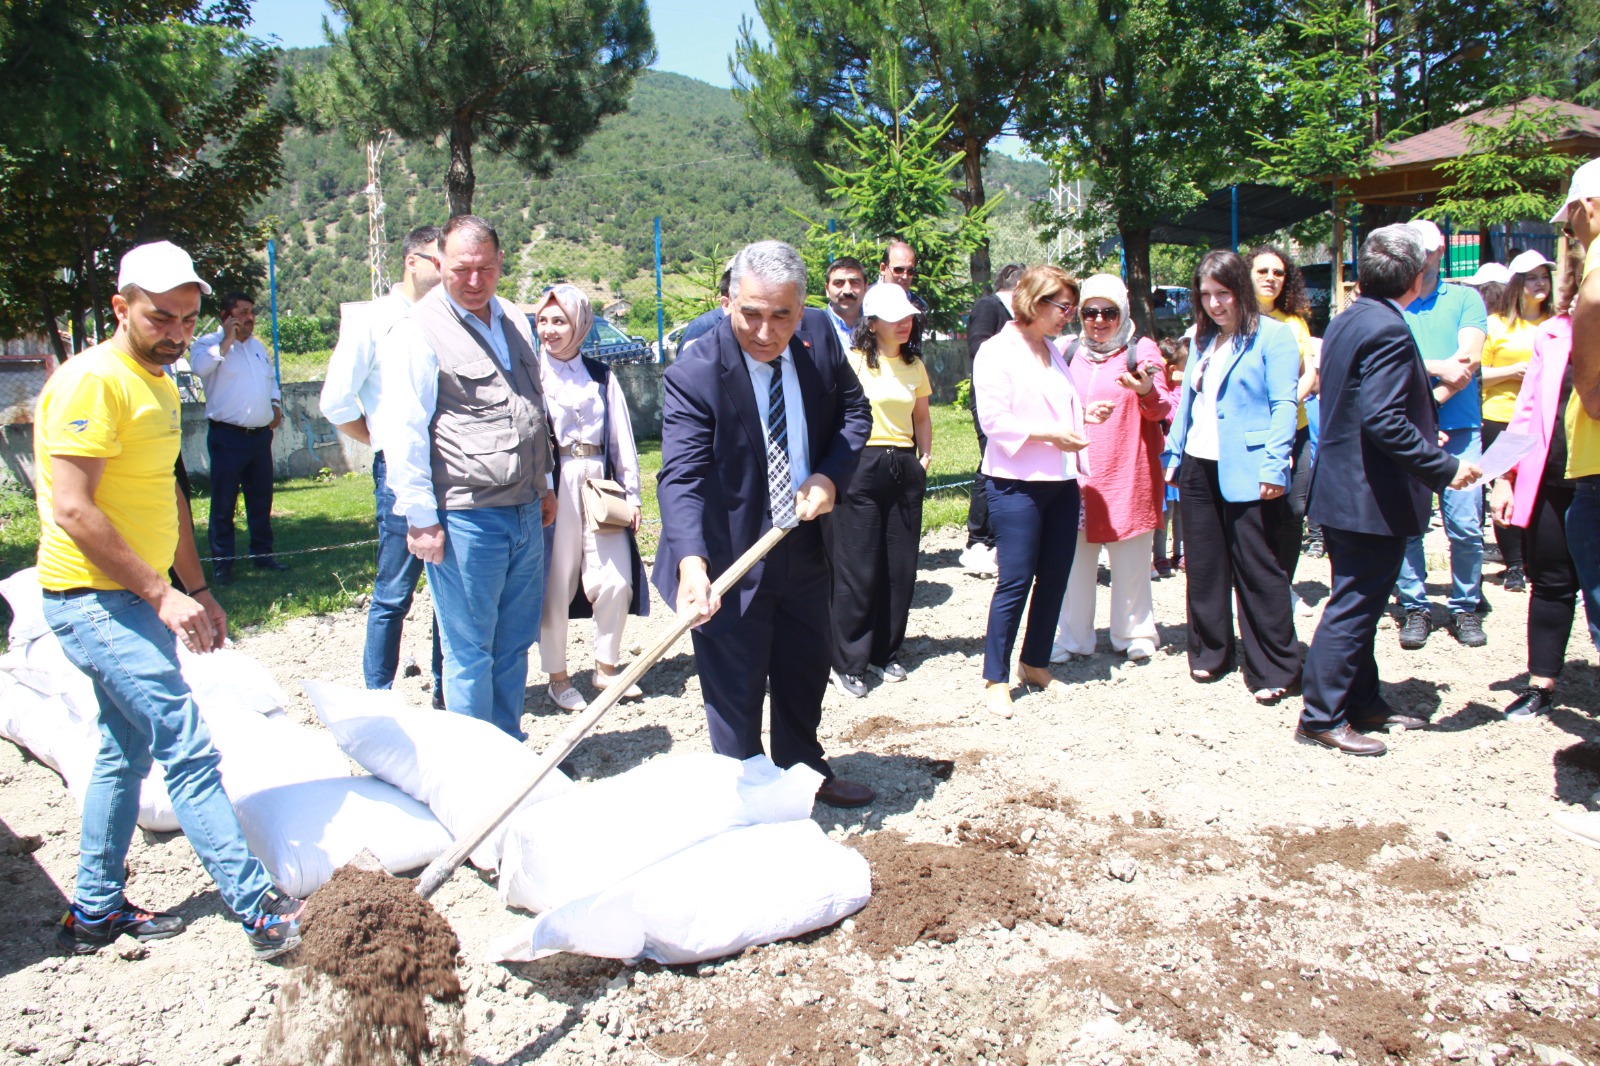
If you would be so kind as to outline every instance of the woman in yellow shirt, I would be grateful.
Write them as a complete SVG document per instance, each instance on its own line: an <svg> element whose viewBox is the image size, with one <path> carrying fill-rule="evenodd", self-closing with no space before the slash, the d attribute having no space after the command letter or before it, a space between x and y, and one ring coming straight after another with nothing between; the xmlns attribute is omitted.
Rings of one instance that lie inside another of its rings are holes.
<svg viewBox="0 0 1600 1066"><path fill-rule="evenodd" d="M1503 311L1490 315L1482 357L1482 443L1486 450L1503 431L1514 414L1518 392L1531 357L1540 326L1553 314L1552 264L1540 252L1530 250L1517 255L1507 266L1511 279L1507 286ZM1524 533L1519 527L1496 520L1494 529L1504 565L1503 580L1506 591L1527 591L1524 563Z"/></svg>
<svg viewBox="0 0 1600 1066"><path fill-rule="evenodd" d="M905 634L916 578L926 474L931 457L930 379L911 337L919 313L899 284L878 282L865 293L848 358L872 407L873 425L856 472L837 500L832 516L834 662L831 680L842 693L855 699L866 695L865 675L869 669L887 682L904 681L907 673L897 659Z"/></svg>

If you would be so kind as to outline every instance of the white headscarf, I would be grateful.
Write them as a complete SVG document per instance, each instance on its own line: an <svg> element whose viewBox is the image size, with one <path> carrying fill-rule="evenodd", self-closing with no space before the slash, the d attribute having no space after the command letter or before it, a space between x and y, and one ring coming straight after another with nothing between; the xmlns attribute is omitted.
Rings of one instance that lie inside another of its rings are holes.
<svg viewBox="0 0 1600 1066"><path fill-rule="evenodd" d="M587 295L574 285L563 283L550 288L533 306L532 313L536 321L538 313L548 305L553 304L564 313L573 326L573 331L567 343L559 350L547 349L545 353L553 358L564 361L574 358L588 336L594 320L592 305Z"/></svg>
<svg viewBox="0 0 1600 1066"><path fill-rule="evenodd" d="M1133 338L1134 325L1130 315L1128 291L1122 280L1110 274L1096 274L1085 280L1080 286L1079 299L1080 317L1083 309L1091 299L1102 299L1112 302L1119 310L1119 329L1107 342L1096 342L1090 339L1086 328L1081 337L1081 343L1086 350L1104 358L1116 353L1126 347Z"/></svg>

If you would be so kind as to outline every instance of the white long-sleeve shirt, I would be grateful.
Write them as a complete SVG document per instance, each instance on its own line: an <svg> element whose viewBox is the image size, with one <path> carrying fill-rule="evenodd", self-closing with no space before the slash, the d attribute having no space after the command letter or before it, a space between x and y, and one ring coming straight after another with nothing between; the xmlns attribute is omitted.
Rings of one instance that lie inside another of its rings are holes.
<svg viewBox="0 0 1600 1066"><path fill-rule="evenodd" d="M385 296L375 301L345 304L342 310L340 334L329 362L319 402L321 413L336 426L366 418L373 449L382 450L371 419L381 398L382 384L377 368L377 344L409 310L412 305L397 285Z"/></svg>
<svg viewBox="0 0 1600 1066"><path fill-rule="evenodd" d="M636 444L623 391L614 370L610 375L604 407L601 401L600 386L592 377L580 356L563 361L544 354L540 357L540 375L547 413L558 449L580 444L609 447L615 473L632 505L640 506L640 477ZM603 441L602 436L607 408L610 414L610 442Z"/></svg>
<svg viewBox="0 0 1600 1066"><path fill-rule="evenodd" d="M267 427L274 419L273 402L282 399L272 359L259 339L255 336L233 343L224 357L219 352L224 333L220 330L196 339L191 350L192 367L205 384L207 418L245 428Z"/></svg>

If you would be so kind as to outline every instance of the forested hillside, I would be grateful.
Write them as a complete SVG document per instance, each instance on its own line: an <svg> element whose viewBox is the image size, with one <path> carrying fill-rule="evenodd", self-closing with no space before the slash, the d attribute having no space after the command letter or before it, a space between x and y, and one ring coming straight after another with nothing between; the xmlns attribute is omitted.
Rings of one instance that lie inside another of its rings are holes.
<svg viewBox="0 0 1600 1066"><path fill-rule="evenodd" d="M576 157L558 163L548 178L531 177L515 161L480 150L473 157L478 182L473 210L497 225L507 252L507 273L518 299L528 299L553 280L573 280L602 300L624 295L653 309L652 218L661 215L668 290L691 290L705 274L703 258L764 236L796 240L806 227L796 214L825 219L829 209L784 167L761 159L737 104L727 91L673 73L645 72L628 111L605 121ZM368 296L366 170L363 150L336 132L316 133L294 128L284 140L285 182L261 203L258 214L279 219L278 274L280 312L320 317L331 326L340 302ZM403 233L418 224L443 221L447 209L442 185L448 155L439 145L392 142L383 170L387 233L393 258ZM1045 167L996 156L992 170L993 196L1008 182L1016 189L1015 210L1045 189ZM322 62L321 49L289 53L287 64L300 69Z"/></svg>

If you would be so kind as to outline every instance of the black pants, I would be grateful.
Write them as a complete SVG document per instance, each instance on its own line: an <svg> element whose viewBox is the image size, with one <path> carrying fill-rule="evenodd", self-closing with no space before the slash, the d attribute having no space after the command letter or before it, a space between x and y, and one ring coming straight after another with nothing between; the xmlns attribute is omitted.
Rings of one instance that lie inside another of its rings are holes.
<svg viewBox="0 0 1600 1066"><path fill-rule="evenodd" d="M1292 584L1301 553L1311 469L1309 427L1297 430L1292 447L1292 462L1290 480L1284 499L1287 505L1287 513L1280 525L1276 558L1288 581Z"/></svg>
<svg viewBox="0 0 1600 1066"><path fill-rule="evenodd" d="M1288 520L1288 504L1282 499L1233 503L1222 498L1216 462L1185 455L1180 466L1179 487L1185 543L1188 626L1188 660L1190 668L1216 676L1231 669L1235 660L1233 599L1237 601L1245 683L1252 690L1292 687L1300 675L1301 660L1292 621L1288 580L1276 556L1282 524Z"/></svg>
<svg viewBox="0 0 1600 1066"><path fill-rule="evenodd" d="M1503 526L1494 522L1494 534L1496 543L1500 550L1503 563L1508 567L1520 567L1524 565L1525 535L1523 529L1510 525ZM1482 449L1486 450L1507 427L1508 423L1484 419L1481 428ZM1483 491L1488 491L1487 485Z"/></svg>
<svg viewBox="0 0 1600 1066"><path fill-rule="evenodd" d="M803 522L774 547L764 561L759 584L742 616L709 635L698 629L691 632L713 752L742 760L762 753L763 690L770 684L772 760L783 769L802 762L831 777L817 734L827 682L832 636L829 615L829 566L817 522ZM733 611L736 606L731 595L721 611Z"/></svg>
<svg viewBox="0 0 1600 1066"><path fill-rule="evenodd" d="M913 447L865 447L856 472L831 513L832 523L834 666L841 674L860 676L871 666L883 667L896 657L904 640L916 580L925 474Z"/></svg>
<svg viewBox="0 0 1600 1066"><path fill-rule="evenodd" d="M1331 590L1305 660L1303 727L1311 731L1326 731L1354 717L1380 717L1390 713L1379 692L1379 676L1374 651L1377 628L1399 573L1407 538L1359 533L1323 526L1323 537L1332 571Z"/></svg>
<svg viewBox="0 0 1600 1066"><path fill-rule="evenodd" d="M993 548L995 544L994 531L990 520L985 477L981 470L982 458L987 446L987 437L983 430L974 403L973 420L979 448L979 468L975 473L970 499L967 526L968 534L967 545L980 544Z"/></svg>
<svg viewBox="0 0 1600 1066"><path fill-rule="evenodd" d="M270 517L273 489L272 430L248 433L227 424L211 421L208 432L208 448L210 457L211 507L209 522L209 546L214 562L230 562L236 553L234 518L238 497L242 491L244 497L251 556L257 558L269 556L274 548Z"/></svg>
<svg viewBox="0 0 1600 1066"><path fill-rule="evenodd" d="M1544 484L1539 489L1524 540L1526 566L1530 585L1527 631L1529 673L1534 676L1555 679L1563 667L1574 620L1580 584L1568 547L1565 530L1567 509L1575 496L1571 487Z"/></svg>
<svg viewBox="0 0 1600 1066"><path fill-rule="evenodd" d="M987 682L1010 681L1010 658L1022 620L1024 605L1028 603L1028 621L1019 658L1022 665L1043 669L1047 667L1076 548L1080 508L1079 486L1076 481L1030 481L987 477L991 517L997 537L998 578L988 614L983 675Z"/></svg>

